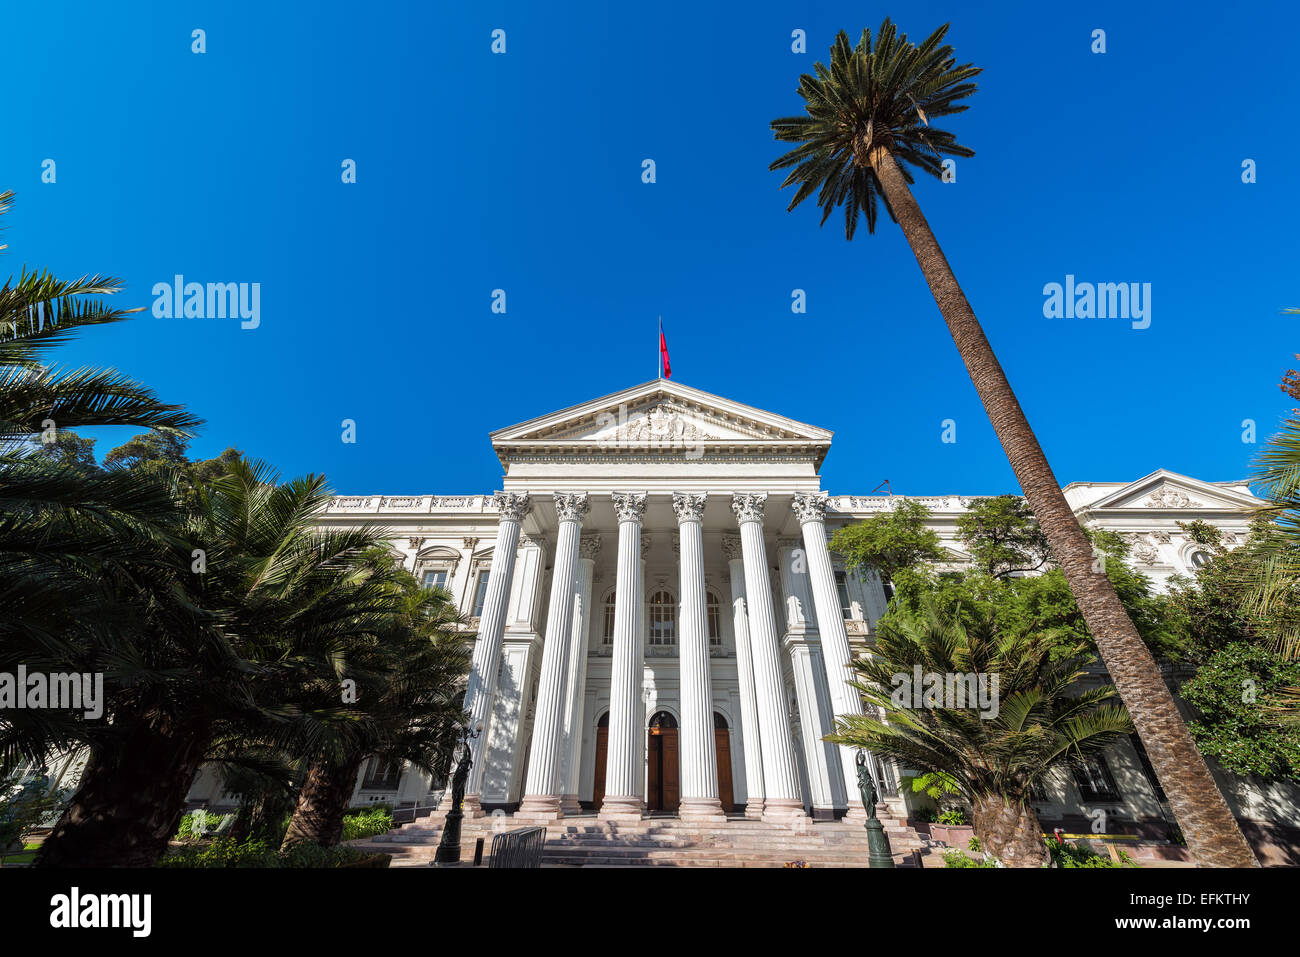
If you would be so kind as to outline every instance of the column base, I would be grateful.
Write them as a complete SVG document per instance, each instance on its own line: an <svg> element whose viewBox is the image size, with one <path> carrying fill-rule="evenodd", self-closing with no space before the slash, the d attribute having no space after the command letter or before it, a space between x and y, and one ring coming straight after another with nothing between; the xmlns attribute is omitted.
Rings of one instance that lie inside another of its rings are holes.
<svg viewBox="0 0 1300 957"><path fill-rule="evenodd" d="M561 805L561 797L554 795L525 795L514 817L518 819L525 819L543 821L560 820L564 815Z"/></svg>
<svg viewBox="0 0 1300 957"><path fill-rule="evenodd" d="M644 803L639 796L618 796L612 797L606 796L603 800L598 816L600 820L618 822L639 821L643 819L644 813Z"/></svg>
<svg viewBox="0 0 1300 957"><path fill-rule="evenodd" d="M808 821L802 800L794 799L767 798L765 804L762 819L767 822L785 824Z"/></svg>
<svg viewBox="0 0 1300 957"><path fill-rule="evenodd" d="M562 796L560 808L565 816L572 816L581 814L583 810L577 794L567 794Z"/></svg>
<svg viewBox="0 0 1300 957"><path fill-rule="evenodd" d="M764 815L764 800L760 798L747 800L744 816L747 820L762 820Z"/></svg>
<svg viewBox="0 0 1300 957"><path fill-rule="evenodd" d="M726 817L718 798L681 798L678 810L678 818L684 821L725 823Z"/></svg>

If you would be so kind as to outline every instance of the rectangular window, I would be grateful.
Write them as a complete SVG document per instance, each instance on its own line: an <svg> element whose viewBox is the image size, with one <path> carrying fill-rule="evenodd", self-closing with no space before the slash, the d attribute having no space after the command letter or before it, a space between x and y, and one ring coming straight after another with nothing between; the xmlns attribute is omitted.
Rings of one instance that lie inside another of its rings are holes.
<svg viewBox="0 0 1300 957"><path fill-rule="evenodd" d="M363 780L363 788L373 790L393 790L397 788L400 776L400 770L396 764L385 762L377 756L369 760L366 774Z"/></svg>
<svg viewBox="0 0 1300 957"><path fill-rule="evenodd" d="M722 643L720 611L720 602L712 593L708 593L706 601L707 629L710 645L719 647Z"/></svg>
<svg viewBox="0 0 1300 957"><path fill-rule="evenodd" d="M1115 781L1105 760L1100 755L1086 758L1071 769L1083 801L1100 802L1107 803L1120 801Z"/></svg>
<svg viewBox="0 0 1300 957"><path fill-rule="evenodd" d="M486 599L487 589L490 574L490 570L484 570L479 572L474 601L473 610L473 617L481 617Z"/></svg>
<svg viewBox="0 0 1300 957"><path fill-rule="evenodd" d="M448 569L426 570L423 577L423 584L425 588L447 590Z"/></svg>
<svg viewBox="0 0 1300 957"><path fill-rule="evenodd" d="M604 621L603 644L612 646L615 629L615 622L616 606L614 597L610 596L604 604Z"/></svg>
<svg viewBox="0 0 1300 957"><path fill-rule="evenodd" d="M837 592L842 609L842 615L844 619L853 619L853 609L847 586L847 573L844 571L835 571L835 577Z"/></svg>

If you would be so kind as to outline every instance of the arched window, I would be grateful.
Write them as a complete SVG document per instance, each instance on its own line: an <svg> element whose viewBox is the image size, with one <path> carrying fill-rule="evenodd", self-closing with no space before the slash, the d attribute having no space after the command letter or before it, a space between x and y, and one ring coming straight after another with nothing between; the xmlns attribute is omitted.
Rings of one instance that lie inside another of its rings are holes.
<svg viewBox="0 0 1300 957"><path fill-rule="evenodd" d="M649 606L649 644L653 646L667 646L675 644L676 630L676 603L672 595L665 589L651 595Z"/></svg>
<svg viewBox="0 0 1300 957"><path fill-rule="evenodd" d="M603 604L603 619L604 623L603 634L603 644L612 646L615 627L615 611L616 607L615 600L615 591L611 590L605 597Z"/></svg>
<svg viewBox="0 0 1300 957"><path fill-rule="evenodd" d="M714 592L708 591L706 597L707 631L710 645L719 647L722 643L721 620L720 600Z"/></svg>
<svg viewBox="0 0 1300 957"><path fill-rule="evenodd" d="M664 730L677 729L677 723L672 714L666 711L661 711L653 715L648 723L649 728L652 729L652 733Z"/></svg>

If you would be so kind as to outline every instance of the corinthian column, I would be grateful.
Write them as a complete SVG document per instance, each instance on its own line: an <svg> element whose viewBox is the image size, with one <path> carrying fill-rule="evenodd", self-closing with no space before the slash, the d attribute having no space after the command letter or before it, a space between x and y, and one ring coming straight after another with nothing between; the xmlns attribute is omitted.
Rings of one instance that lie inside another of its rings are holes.
<svg viewBox="0 0 1300 957"><path fill-rule="evenodd" d="M713 717L703 558L702 519L707 495L674 493L673 506L679 525L680 559L680 627L679 631L680 715L679 747L680 761L680 795L679 816L684 819L726 821L718 795L716 746Z"/></svg>
<svg viewBox="0 0 1300 957"><path fill-rule="evenodd" d="M849 683L853 678L850 649L828 548L824 519L826 505L825 496L797 494L791 506L801 526L827 677L832 710L836 718L863 713L862 702L857 692ZM855 750L841 744L839 751L841 770L846 787L849 817L866 819L856 775Z"/></svg>
<svg viewBox="0 0 1300 957"><path fill-rule="evenodd" d="M785 697L780 660L780 645L776 627L763 533L763 518L766 493L733 494L732 507L740 528L756 692L761 736L765 792L764 819L786 821L803 816L803 803L791 740L791 727Z"/></svg>
<svg viewBox="0 0 1300 957"><path fill-rule="evenodd" d="M646 500L645 493L613 493L613 503L619 524L613 656L611 666L610 704L605 794L600 812L602 819L640 819L644 808L644 757L645 737L641 691L643 680L643 594L641 555L641 529Z"/></svg>
<svg viewBox="0 0 1300 957"><path fill-rule="evenodd" d="M562 808L565 814L577 814L582 811L578 797L582 744L583 713L588 647L587 640L591 617L590 606L595 560L601 548L601 539L595 535L583 535L579 545L578 578L569 645L568 675L566 687L565 721L562 747L561 782L563 789Z"/></svg>
<svg viewBox="0 0 1300 957"><path fill-rule="evenodd" d="M765 793L762 762L761 739L754 679L745 587L744 569L740 539L733 537L723 537L723 552L728 561L733 607L733 627L736 645L737 673L741 707L741 727L745 768L746 800L745 817L757 819L762 817Z"/></svg>
<svg viewBox="0 0 1300 957"><path fill-rule="evenodd" d="M470 728L478 733L471 740L472 765L467 782L463 808L467 818L482 815L481 798L485 755L489 734L489 726L502 646L508 600L522 521L530 507L527 493L496 492L494 499L499 511L499 524L478 635L473 650L463 709L470 714Z"/></svg>
<svg viewBox="0 0 1300 957"><path fill-rule="evenodd" d="M541 668L541 673L531 743L526 789L518 813L526 817L554 819L561 817L560 744L564 720L565 682L577 578L578 549L582 517L590 509L586 493L555 493L554 498L559 527Z"/></svg>

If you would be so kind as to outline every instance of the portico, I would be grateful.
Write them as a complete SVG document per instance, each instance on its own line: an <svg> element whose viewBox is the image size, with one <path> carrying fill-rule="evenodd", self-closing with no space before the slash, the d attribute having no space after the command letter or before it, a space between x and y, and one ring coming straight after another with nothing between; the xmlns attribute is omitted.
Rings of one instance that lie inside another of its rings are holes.
<svg viewBox="0 0 1300 957"><path fill-rule="evenodd" d="M728 811L783 821L806 814L825 819L861 810L850 756L821 740L839 716L862 708L848 681L852 650L844 616L868 606L866 591L874 583L836 572L823 525L827 504L817 473L832 436L824 430L660 380L493 433L493 445L505 469L503 488L491 498L501 515L488 573L466 705L477 730L466 813L482 814L484 806L516 807L519 818L550 821L586 808L614 821L662 811L693 820L722 821Z"/></svg>

